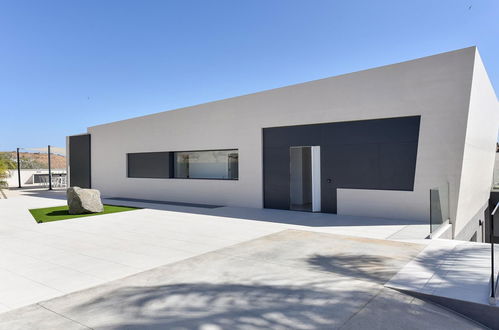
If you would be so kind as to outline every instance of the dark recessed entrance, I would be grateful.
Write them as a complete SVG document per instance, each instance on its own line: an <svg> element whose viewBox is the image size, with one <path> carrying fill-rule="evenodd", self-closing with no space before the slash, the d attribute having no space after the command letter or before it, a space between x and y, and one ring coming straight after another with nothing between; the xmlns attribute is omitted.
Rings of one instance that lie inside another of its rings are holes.
<svg viewBox="0 0 499 330"><path fill-rule="evenodd" d="M319 170L318 183L314 186L319 188L320 212L337 213L336 193L338 188L413 191L420 123L420 116L393 118L279 127L263 128L264 208L313 210L310 200L311 181L306 177L311 175L310 171L304 173L303 159L308 159L310 152L302 148L308 146L316 146L319 150ZM300 195L297 174L301 173L301 188L307 192L301 202L296 197ZM295 169L298 154L302 154L302 172Z"/></svg>

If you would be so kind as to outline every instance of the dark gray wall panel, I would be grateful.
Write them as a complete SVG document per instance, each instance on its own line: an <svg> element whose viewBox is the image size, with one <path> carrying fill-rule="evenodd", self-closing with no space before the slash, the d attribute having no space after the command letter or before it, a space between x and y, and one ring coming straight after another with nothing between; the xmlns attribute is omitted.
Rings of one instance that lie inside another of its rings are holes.
<svg viewBox="0 0 499 330"><path fill-rule="evenodd" d="M267 128L263 129L264 198L264 207L270 208L289 209L289 146L321 146L321 176L322 212L336 213L336 192L338 188L390 190L413 190L419 134L420 116L368 120Z"/></svg>
<svg viewBox="0 0 499 330"><path fill-rule="evenodd" d="M127 177L132 178L170 178L172 173L172 156L170 152L146 152L142 153L127 153Z"/></svg>
<svg viewBox="0 0 499 330"><path fill-rule="evenodd" d="M77 186L83 188L91 188L91 161L90 157L91 151L91 138L89 134L85 135L71 136L69 138L69 148L70 186Z"/></svg>
<svg viewBox="0 0 499 330"><path fill-rule="evenodd" d="M369 145L357 144L347 144L341 145L340 144L333 146L326 146L321 154L321 162L323 165L324 175L327 179L331 179L332 183L338 187L349 188L368 187L374 189L377 185L377 175L372 175L379 171L378 164L378 148L376 144Z"/></svg>
<svg viewBox="0 0 499 330"><path fill-rule="evenodd" d="M289 190L290 188L289 157L289 149L281 147L282 148L264 148L264 159L266 159L263 176L264 176L264 197L265 195L264 203L264 207L280 209L288 209L290 202ZM288 166L287 170L282 170L282 164L287 162Z"/></svg>
<svg viewBox="0 0 499 330"><path fill-rule="evenodd" d="M265 141L265 147L271 148L273 147L296 146L302 146L312 145L310 144L321 139L321 135L322 133L320 129L314 125L301 125L299 126L278 127L270 129L264 129Z"/></svg>
<svg viewBox="0 0 499 330"><path fill-rule="evenodd" d="M379 163L379 181L378 185L379 189L388 190L393 190L391 189L411 191L413 190L416 165L417 148L418 146L416 141L411 143L387 143L379 145L379 155L378 159Z"/></svg>

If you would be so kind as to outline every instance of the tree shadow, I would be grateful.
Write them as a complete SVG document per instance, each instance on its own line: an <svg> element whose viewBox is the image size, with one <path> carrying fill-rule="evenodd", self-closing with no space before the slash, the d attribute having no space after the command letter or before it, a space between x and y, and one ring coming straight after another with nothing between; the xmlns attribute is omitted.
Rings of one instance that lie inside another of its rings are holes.
<svg viewBox="0 0 499 330"><path fill-rule="evenodd" d="M74 313L88 317L91 323L93 313L98 314L101 320L103 312L106 320L115 319L117 324L106 324L105 327L111 329L205 329L254 329L258 328L273 329L330 329L343 323L356 311L364 300L354 299L355 296L361 296L363 292L354 290L347 293L321 291L310 288L285 286L228 284L188 283L182 284L141 287L124 287L110 292L73 308L68 316ZM90 324L98 327L104 324Z"/></svg>
<svg viewBox="0 0 499 330"><path fill-rule="evenodd" d="M254 249L262 243L256 241L239 248L237 262L223 253L218 252L208 257L193 258L175 266L169 265L102 286L39 304L59 314L92 328L107 329L325 329L340 328L353 323L349 328L399 329L405 327L415 329L470 329L469 324L459 326L459 322L467 322L455 314L437 307L430 308L424 302L414 303L412 298L383 288L383 284L412 257L408 254L417 252L414 247L389 244L378 253L372 245L364 245L363 249L357 248L350 254L351 245L337 245L341 253L330 254L335 243L328 236L312 241L308 235L300 238L292 235L283 240L276 239L277 245L268 246L264 261L254 256L262 252ZM292 247L299 253L279 255L269 263L268 255ZM300 239L307 242L316 251L328 251L325 254L308 255L309 249L301 249ZM186 278L199 278L195 275L202 272L204 281L184 282ZM437 260L444 257L445 253L440 251L431 256ZM249 255L246 260L239 260L245 253ZM388 291L392 293L380 297L381 293ZM372 254L357 254L361 250ZM221 282L228 278L231 283ZM282 262L282 267L273 267ZM228 247L234 251L238 247ZM395 254L392 249L400 249ZM22 319L30 319L25 314Z"/></svg>
<svg viewBox="0 0 499 330"><path fill-rule="evenodd" d="M384 284L398 271L399 267L392 266L389 262L389 258L371 255L347 254L323 255L317 254L306 259L308 264L317 270L333 273L362 280L373 281L379 284Z"/></svg>
<svg viewBox="0 0 499 330"><path fill-rule="evenodd" d="M380 329L399 329L401 324L391 324L394 319L399 320L403 316L405 325L415 329L429 328L436 329L470 329L468 321L455 314L434 306L423 303L415 304L403 294L387 289L377 290L373 293L361 288L351 288L347 290L320 290L307 286L290 286L194 283L177 284L139 287L129 286L101 293L98 297L64 311L63 315L92 328L115 329L289 329L336 329L344 327L358 330L359 325ZM57 307L47 306L53 310Z"/></svg>

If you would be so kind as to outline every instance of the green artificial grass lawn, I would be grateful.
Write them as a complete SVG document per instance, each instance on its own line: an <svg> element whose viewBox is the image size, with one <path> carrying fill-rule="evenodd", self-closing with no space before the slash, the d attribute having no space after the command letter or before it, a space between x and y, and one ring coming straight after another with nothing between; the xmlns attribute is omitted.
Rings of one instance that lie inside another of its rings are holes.
<svg viewBox="0 0 499 330"><path fill-rule="evenodd" d="M134 207L120 206L110 205L104 204L104 211L99 213L82 214L76 215L72 215L68 213L68 206L62 206L45 208L33 209L29 210L36 222L41 223L56 221L75 218L85 217L106 214L135 210L141 208Z"/></svg>

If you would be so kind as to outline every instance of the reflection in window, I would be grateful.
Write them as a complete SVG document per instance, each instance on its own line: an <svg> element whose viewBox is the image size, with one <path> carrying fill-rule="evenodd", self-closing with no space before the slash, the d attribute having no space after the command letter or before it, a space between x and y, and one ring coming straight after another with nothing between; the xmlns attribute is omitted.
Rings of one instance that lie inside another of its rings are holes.
<svg viewBox="0 0 499 330"><path fill-rule="evenodd" d="M174 153L174 178L180 178L207 179L238 179L238 150L215 150L213 151L199 151L177 152Z"/></svg>

